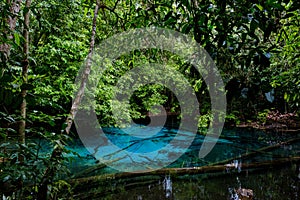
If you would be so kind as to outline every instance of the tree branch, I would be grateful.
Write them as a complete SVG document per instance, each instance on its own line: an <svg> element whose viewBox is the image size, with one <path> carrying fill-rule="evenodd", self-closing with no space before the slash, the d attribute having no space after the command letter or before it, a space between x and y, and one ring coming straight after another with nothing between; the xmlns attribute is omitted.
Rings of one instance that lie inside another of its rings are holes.
<svg viewBox="0 0 300 200"><path fill-rule="evenodd" d="M78 108L82 99L88 78L90 74L92 61L92 56L95 44L95 39L97 24L97 20L99 9L100 8L102 4L98 1L97 1L94 12L94 16L92 26L92 32L90 44L89 51L87 58L86 65L81 77L81 81L79 89L74 100L73 101L68 118L66 120L67 128L66 126L65 131L68 135L69 133L74 119L78 110Z"/></svg>

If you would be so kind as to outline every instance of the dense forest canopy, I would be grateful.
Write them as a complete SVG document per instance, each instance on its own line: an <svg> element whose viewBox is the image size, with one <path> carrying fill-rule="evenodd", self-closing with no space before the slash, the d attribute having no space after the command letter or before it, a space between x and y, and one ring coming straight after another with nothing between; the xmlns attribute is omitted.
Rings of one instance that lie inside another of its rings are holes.
<svg viewBox="0 0 300 200"><path fill-rule="evenodd" d="M135 28L154 26L172 29L191 36L206 49L213 59L221 72L226 85L228 100L228 114L232 117L255 120L256 115L266 109L274 109L283 112L292 112L298 110L299 95L298 91L299 85L299 16L298 3L294 1L257 1L253 2L241 1L180 1L176 2L160 1L102 1L100 7L97 23L96 46L100 41L117 33ZM87 1L32 1L28 9L21 1L1 1L1 88L0 92L1 104L1 117L13 119L12 124L20 120L19 108L23 98L20 94L22 89L28 90L25 98L27 102L27 114L28 126L47 122L43 126L61 126L64 118L69 109L73 93L72 85L80 67L87 56L91 31L94 3ZM104 80L98 94L99 102L97 113L104 124L109 123L108 115L109 109L108 101L111 97L110 86L114 84L118 77L133 66L138 59L151 62L169 57L164 52L136 52L116 62L107 73ZM199 98L206 99L207 93L199 75L193 73L193 68L179 61L174 61L174 67L189 76ZM163 93L158 86L152 86L136 94L141 97L149 92L153 95L150 101L167 104L166 97L153 97ZM24 55L23 47L25 42L23 33L26 28L24 24L24 15L30 10L29 37L29 50L28 55ZM25 56L28 56L29 70L25 82L21 74ZM199 108L205 114L209 108L209 98ZM144 109L139 105L133 107L146 110L151 103L144 102ZM155 58L149 58L150 54L156 54ZM138 118L139 113L134 112ZM18 12L14 7L19 7ZM133 104L139 104L135 100Z"/></svg>
<svg viewBox="0 0 300 200"><path fill-rule="evenodd" d="M89 53L92 31L95 27L95 45L117 33L121 33L131 29L155 26L174 30L190 36L206 50L214 61L220 72L226 87L227 103L227 122L236 124L242 122L262 120L269 111L299 114L300 90L300 62L299 58L300 40L300 31L299 2L290 0L257 0L253 1L237 0L205 0L201 1L185 0L176 1L158 0L104 0L100 1L80 0L47 1L37 0L0 0L0 136L4 138L11 135L18 135L21 143L25 143L25 135L48 135L61 132L71 107L74 94L74 82ZM193 87L200 102L200 112L199 127L206 127L210 120L210 100L206 86L200 74L189 64L168 52L156 49L134 51L127 55L122 56L109 66L99 81L97 89L95 111L102 126L111 126L115 123L111 116L110 100L113 94L113 87L121 76L138 65L158 62L169 65L184 75ZM177 113L180 107L176 98L169 89L153 83L138 89L130 99L131 107L130 115L122 116L125 120L142 118L154 105L163 105L170 114ZM99 9L95 19L95 11L96 4ZM92 20L97 20L94 28ZM153 109L154 114L161 111Z"/></svg>

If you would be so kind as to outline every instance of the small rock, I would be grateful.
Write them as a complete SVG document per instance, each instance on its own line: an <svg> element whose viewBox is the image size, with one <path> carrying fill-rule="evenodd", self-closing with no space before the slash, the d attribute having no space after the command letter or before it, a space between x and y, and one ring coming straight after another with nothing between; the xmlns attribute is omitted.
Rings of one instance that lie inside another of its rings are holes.
<svg viewBox="0 0 300 200"><path fill-rule="evenodd" d="M238 195L240 199L241 200L252 200L253 198L253 191L254 190L241 188L236 191L236 192Z"/></svg>

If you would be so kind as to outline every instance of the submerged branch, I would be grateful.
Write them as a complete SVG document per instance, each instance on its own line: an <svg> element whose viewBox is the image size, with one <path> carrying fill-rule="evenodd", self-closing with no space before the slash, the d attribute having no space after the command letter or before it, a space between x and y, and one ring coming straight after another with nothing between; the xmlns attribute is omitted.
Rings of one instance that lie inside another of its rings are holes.
<svg viewBox="0 0 300 200"><path fill-rule="evenodd" d="M259 149L251 151L252 152L247 152L239 156L231 158L217 162L210 164L209 165L209 166L213 166L217 165L226 164L233 161L234 160L241 159L256 155L256 154L261 153L265 153L267 151L277 148L282 147L280 146L284 145L299 141L300 139L300 138L295 138L282 142L278 143L274 145L263 147Z"/></svg>
<svg viewBox="0 0 300 200"><path fill-rule="evenodd" d="M148 170L138 171L133 173L125 172L114 174L107 174L89 177L84 178L72 179L71 182L73 184L79 184L90 183L95 181L99 181L103 180L112 179L131 178L140 176L155 175L161 175L163 176L167 174L181 175L192 174L212 173L215 172L222 172L226 171L226 166L224 165L216 165L212 166L193 167L183 168L165 168L154 171ZM275 160L261 162L251 163L245 163L241 164L242 169L261 168L273 166L278 166L283 165L290 162L298 162L300 161L300 157L291 157L287 158L283 158Z"/></svg>
<svg viewBox="0 0 300 200"><path fill-rule="evenodd" d="M76 174L77 175L73 177L83 177L94 172L98 170L100 170L104 168L109 164L116 162L125 158L126 157L128 156L123 156L125 157L118 158L114 160L108 161L106 161L95 166L93 166L87 169Z"/></svg>

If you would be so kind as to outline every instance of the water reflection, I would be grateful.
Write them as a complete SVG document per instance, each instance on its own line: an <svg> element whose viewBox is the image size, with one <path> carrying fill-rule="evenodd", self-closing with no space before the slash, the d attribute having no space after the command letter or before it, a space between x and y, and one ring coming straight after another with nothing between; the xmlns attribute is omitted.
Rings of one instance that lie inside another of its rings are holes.
<svg viewBox="0 0 300 200"><path fill-rule="evenodd" d="M298 170L298 178L300 181L300 165L297 166Z"/></svg>
<svg viewBox="0 0 300 200"><path fill-rule="evenodd" d="M286 165L281 168L268 168L246 171L243 169L240 173L236 173L238 169L233 168L234 172L230 173L223 172L213 173L181 175L173 175L168 173L164 175L152 175L133 178L129 178L100 180L94 183L90 183L88 188L82 184L82 191L76 190L79 194L77 199L89 199L87 198L78 198L88 196L95 197L90 199L98 199L101 195L101 199L112 200L126 200L130 199L135 200L181 200L192 199L215 200L227 199L234 200L245 200L258 199L263 200L268 199L277 200L288 199L295 200L300 198L300 190L299 163L297 164ZM112 189L107 186L116 184Z"/></svg>
<svg viewBox="0 0 300 200"><path fill-rule="evenodd" d="M270 135L258 132L225 130L221 138L211 153L204 159L199 159L198 154L202 141L203 136L197 134L193 143L187 152L175 162L168 167L180 168L187 167L189 168L198 167L221 161L226 161L221 164L226 173L221 172L213 174L205 173L199 176L187 175L184 179L180 179L176 176L167 175L163 177L159 176L153 177L150 182L146 181L141 184L134 179L129 180L124 182L124 190L119 190L115 189L107 190L107 186L112 184L104 184L97 190L102 191L106 191L107 199L136 199L140 200L155 199L206 199L210 200L229 199L237 200L242 199L251 199L254 191L255 195L255 199L267 199L282 200L282 193L289 199L299 199L300 171L299 166L280 170L274 172L270 172L271 168L266 167L262 173L255 174L252 169L241 168L244 163L259 163L263 161L268 161L289 156L299 156L300 148L300 142L286 144L270 149L261 149L273 144L277 144L282 141L286 141L290 138L284 138L281 134L274 140L274 134ZM132 151L138 149L140 152L142 148L148 150L148 146L158 145L162 142L167 142L169 138L162 135L173 136L175 131L163 130L161 135L153 140L141 140L140 143L134 143L136 148L132 147ZM98 175L99 173L110 172L111 168L105 171L102 169L85 175ZM90 160L91 165L95 164L95 159L87 157L82 164L87 165L87 160ZM165 159L166 152L162 152L158 160ZM123 136L114 132L114 136L121 140ZM81 155L86 156L87 152L83 150L77 152ZM122 184L118 183L116 188L122 187ZM78 145L78 149L83 147ZM161 182L157 183L160 178ZM238 179L234 178L238 175ZM92 193L95 193L95 188Z"/></svg>
<svg viewBox="0 0 300 200"><path fill-rule="evenodd" d="M172 182L170 176L169 174L169 176L165 176L165 178L163 182L163 186L165 193L166 198L170 198L172 195Z"/></svg>
<svg viewBox="0 0 300 200"><path fill-rule="evenodd" d="M237 178L237 186L238 187L234 188L229 187L228 190L230 195L229 199L232 200L252 200L254 195L253 194L253 190L249 189L242 188L241 182L239 178L237 176L236 180Z"/></svg>
<svg viewBox="0 0 300 200"><path fill-rule="evenodd" d="M235 191L234 188L228 188L230 196L229 199L232 200L239 200L239 196L238 195Z"/></svg>
<svg viewBox="0 0 300 200"><path fill-rule="evenodd" d="M232 163L226 164L224 165L227 173L231 172L231 170L237 170L239 174L242 170L242 161L240 160L233 160Z"/></svg>

